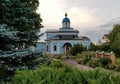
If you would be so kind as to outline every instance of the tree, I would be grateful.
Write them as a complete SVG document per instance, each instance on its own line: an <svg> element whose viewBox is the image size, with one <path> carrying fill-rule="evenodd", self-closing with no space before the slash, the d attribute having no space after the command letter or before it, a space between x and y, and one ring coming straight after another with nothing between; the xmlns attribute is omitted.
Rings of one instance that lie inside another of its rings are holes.
<svg viewBox="0 0 120 84"><path fill-rule="evenodd" d="M96 51L98 49L96 45L92 43L90 45L90 49L88 50L92 51Z"/></svg>
<svg viewBox="0 0 120 84"><path fill-rule="evenodd" d="M120 32L120 24L115 24L117 25L114 25L113 29L109 34L109 39L111 43L114 41L117 34L118 33Z"/></svg>
<svg viewBox="0 0 120 84"><path fill-rule="evenodd" d="M17 31L12 31L9 29L6 28L8 27L4 24L0 25L0 49L3 50L11 50L16 47L12 44L14 43L16 43L14 42L18 39L17 35Z"/></svg>
<svg viewBox="0 0 120 84"><path fill-rule="evenodd" d="M79 53L81 53L81 52L86 50L86 46L85 48L82 44L73 44L75 45L71 48L70 53L75 56L76 55Z"/></svg>
<svg viewBox="0 0 120 84"><path fill-rule="evenodd" d="M116 24L113 29L109 34L109 37L111 48L117 55L120 55L120 24Z"/></svg>
<svg viewBox="0 0 120 84"><path fill-rule="evenodd" d="M39 33L41 26L42 28L41 21L42 21L39 14L36 13L37 8L39 5L39 4L38 0L0 0L0 73L1 73L0 77L0 81L3 80L7 80L14 74L14 70L26 69L26 67L29 69L31 69L37 66L37 65L41 62L33 60L40 56L40 53L38 52L32 52L30 48L28 47L35 45L38 38L38 36L37 34ZM18 50L15 48L19 48L19 50ZM14 50L15 49L15 52Z"/></svg>
<svg viewBox="0 0 120 84"><path fill-rule="evenodd" d="M7 29L8 29L13 32L13 31L17 31L17 35L18 39L17 40L15 39L12 43L11 41L11 45L14 45L19 48L24 45L25 47L29 47L30 46L35 45L38 38L38 35L37 34L39 33L41 26L42 28L41 21L42 21L39 14L36 13L37 8L39 5L39 4L38 0L2 0L4 1L0 2L0 10L3 12L0 12L1 16L0 14L0 25L5 24Z"/></svg>
<svg viewBox="0 0 120 84"><path fill-rule="evenodd" d="M108 51L106 52L111 51L110 43L108 42L109 43L104 43L100 45L96 45L92 43L90 45L90 49L88 50L93 51Z"/></svg>

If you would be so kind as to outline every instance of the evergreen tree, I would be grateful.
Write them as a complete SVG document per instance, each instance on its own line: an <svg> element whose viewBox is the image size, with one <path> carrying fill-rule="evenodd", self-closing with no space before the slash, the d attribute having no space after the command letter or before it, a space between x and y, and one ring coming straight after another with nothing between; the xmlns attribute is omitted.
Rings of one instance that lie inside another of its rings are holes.
<svg viewBox="0 0 120 84"><path fill-rule="evenodd" d="M11 45L16 45L14 46L20 48L24 45L26 47L28 47L32 45L36 45L35 44L38 38L38 35L37 35L40 30L40 29L42 25L41 26L41 21L42 21L39 14L36 13L37 8L39 5L39 4L38 0L4 0L0 2L0 11L1 9L0 16L0 25L1 25L5 24L7 29L9 29L12 33L13 31L17 32L16 35L19 38L13 40L13 41L12 43L10 39ZM5 45L4 43L3 48ZM5 37L4 39L6 39ZM2 41L3 43L3 40Z"/></svg>
<svg viewBox="0 0 120 84"><path fill-rule="evenodd" d="M3 80L9 80L14 73L15 73L14 70L30 69L34 69L40 62L41 64L40 60L33 60L36 59L42 54L38 52L32 52L30 48L27 48L34 45L35 45L38 38L38 32L39 32L42 25L41 26L41 21L42 21L39 14L36 13L37 8L39 4L38 0L0 0L0 73L1 73L0 77L0 81ZM17 51L13 51L14 48L16 50L16 48L23 48L18 50ZM27 49L22 49L25 48Z"/></svg>

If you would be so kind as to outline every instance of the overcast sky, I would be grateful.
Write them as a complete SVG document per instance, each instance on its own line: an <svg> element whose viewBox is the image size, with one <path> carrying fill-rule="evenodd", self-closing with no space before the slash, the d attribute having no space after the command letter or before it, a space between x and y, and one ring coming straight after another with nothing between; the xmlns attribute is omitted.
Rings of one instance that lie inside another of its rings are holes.
<svg viewBox="0 0 120 84"><path fill-rule="evenodd" d="M71 27L72 27L79 30L80 31L80 35L86 35L92 39L93 41L97 41L100 37L101 38L104 33L108 33L112 28L111 26L99 27L96 28L96 26L97 26L107 23L111 22L112 19L117 18L117 22L119 22L120 12L120 0L38 0L40 1L40 5L38 9L38 11L41 15L42 20L43 18L43 22L44 28L41 30L44 31L47 29L59 29L62 25L62 20L66 11L68 13L68 17L71 21Z"/></svg>

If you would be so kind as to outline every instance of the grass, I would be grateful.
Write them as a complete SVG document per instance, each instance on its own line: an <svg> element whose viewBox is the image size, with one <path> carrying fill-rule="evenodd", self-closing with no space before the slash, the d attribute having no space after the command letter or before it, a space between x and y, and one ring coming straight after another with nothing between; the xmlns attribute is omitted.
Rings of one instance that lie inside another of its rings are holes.
<svg viewBox="0 0 120 84"><path fill-rule="evenodd" d="M116 57L116 64L119 65L120 65L120 57Z"/></svg>

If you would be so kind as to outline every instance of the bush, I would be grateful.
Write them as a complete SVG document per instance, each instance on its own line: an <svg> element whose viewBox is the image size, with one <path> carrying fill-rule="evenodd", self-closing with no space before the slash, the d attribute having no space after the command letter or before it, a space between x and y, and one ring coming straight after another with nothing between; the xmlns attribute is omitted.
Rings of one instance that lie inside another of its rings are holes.
<svg viewBox="0 0 120 84"><path fill-rule="evenodd" d="M95 67L99 67L100 63L100 62L93 60L92 60L89 62L89 66L95 68Z"/></svg>
<svg viewBox="0 0 120 84"><path fill-rule="evenodd" d="M63 55L61 54L57 54L59 55L54 56L54 58L58 59L62 59Z"/></svg>
<svg viewBox="0 0 120 84"><path fill-rule="evenodd" d="M120 71L120 65L116 65L110 64L108 65L108 69L116 71Z"/></svg>
<svg viewBox="0 0 120 84"><path fill-rule="evenodd" d="M35 70L29 70L19 71L15 72L17 73L14 78L13 78L11 82L5 84L120 84L120 76L114 75L114 76L107 72L102 72L99 70L85 71L81 71L77 69L67 65L62 62L58 61L51 62L54 63L49 66L47 65L39 66L41 67ZM6 83L1 83L4 84Z"/></svg>
<svg viewBox="0 0 120 84"><path fill-rule="evenodd" d="M102 58L98 61L100 62L101 62L101 63L104 67L113 62L111 60L110 58Z"/></svg>
<svg viewBox="0 0 120 84"><path fill-rule="evenodd" d="M75 45L71 48L70 53L74 56L78 54L78 53L82 53L81 52L86 50L86 46L85 48L82 44L73 44Z"/></svg>
<svg viewBox="0 0 120 84"><path fill-rule="evenodd" d="M85 53L87 54L82 55L84 54L76 54L78 55L72 57L75 57L76 61L80 64L86 64L91 65L89 64L91 60L92 60L95 55L92 53Z"/></svg>

